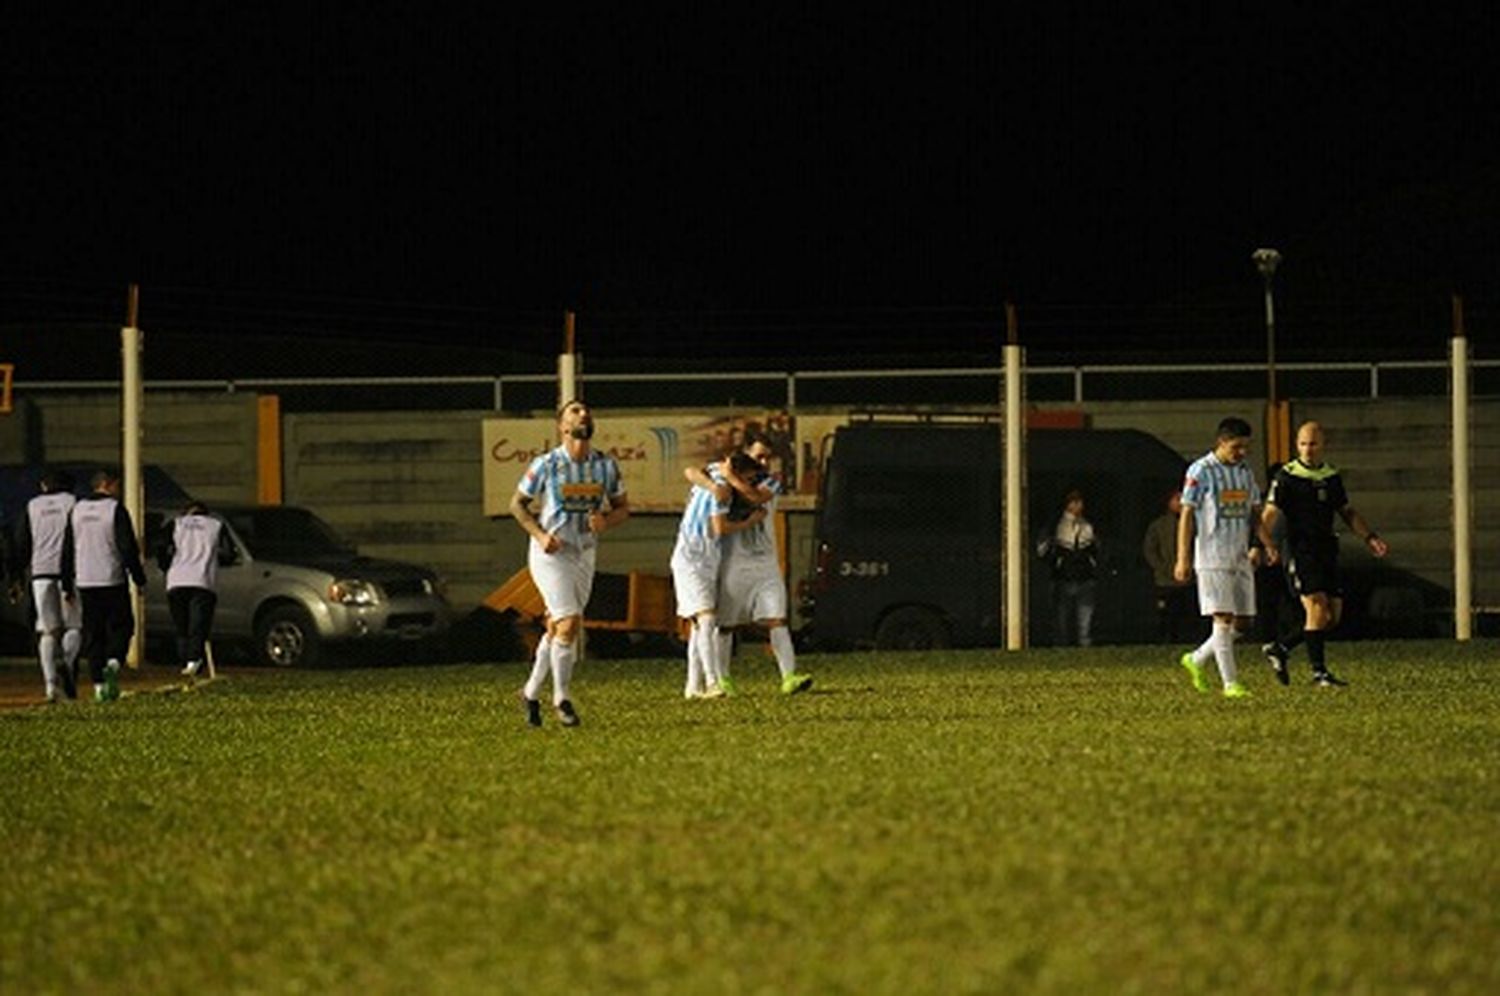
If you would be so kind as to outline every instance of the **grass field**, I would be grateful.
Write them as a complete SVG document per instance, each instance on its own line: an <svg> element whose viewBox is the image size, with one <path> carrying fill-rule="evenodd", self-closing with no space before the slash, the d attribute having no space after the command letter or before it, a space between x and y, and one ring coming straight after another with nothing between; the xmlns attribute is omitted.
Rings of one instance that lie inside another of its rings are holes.
<svg viewBox="0 0 1500 996"><path fill-rule="evenodd" d="M576 685L583 727L526 729L512 697L521 665L278 673L223 679L189 694L140 694L111 705L39 707L0 714L0 843L0 992L104 992L638 992L1496 993L1500 984L1500 649L1493 643L1334 644L1330 655L1351 688L1279 687L1258 660L1246 666L1253 700L1198 696L1162 649L812 656L802 662L819 680L811 694L782 698L758 649L736 661L744 695L729 701L684 703L676 661L588 661Z"/></svg>

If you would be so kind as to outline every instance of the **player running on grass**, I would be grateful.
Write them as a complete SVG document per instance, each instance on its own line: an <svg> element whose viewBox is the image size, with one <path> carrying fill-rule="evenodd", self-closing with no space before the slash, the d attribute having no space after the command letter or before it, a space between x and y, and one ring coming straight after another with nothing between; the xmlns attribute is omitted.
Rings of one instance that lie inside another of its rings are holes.
<svg viewBox="0 0 1500 996"><path fill-rule="evenodd" d="M528 546L528 568L547 609L547 631L538 645L531 674L520 693L529 725L542 725L538 696L550 672L553 684L553 701L559 720L566 726L578 726L579 719L570 698L570 681L577 655L577 643L594 579L598 537L630 516L620 469L614 457L591 449L594 423L589 407L576 399L563 405L557 416L561 445L533 460L519 482L510 504L511 515L532 538ZM540 518L530 510L532 498L542 502Z"/></svg>
<svg viewBox="0 0 1500 996"><path fill-rule="evenodd" d="M1177 553L1173 576L1184 583L1196 572L1201 611L1213 619L1211 635L1197 649L1183 653L1179 661L1200 693L1208 690L1203 666L1212 657L1219 667L1225 698L1240 698L1250 694L1238 680L1234 652L1235 637L1247 630L1256 610L1251 538L1258 535L1266 552L1274 561L1275 549L1258 513L1262 495L1245 458L1252 429L1243 419L1230 416L1219 422L1214 449L1193 463L1185 475L1177 537Z"/></svg>

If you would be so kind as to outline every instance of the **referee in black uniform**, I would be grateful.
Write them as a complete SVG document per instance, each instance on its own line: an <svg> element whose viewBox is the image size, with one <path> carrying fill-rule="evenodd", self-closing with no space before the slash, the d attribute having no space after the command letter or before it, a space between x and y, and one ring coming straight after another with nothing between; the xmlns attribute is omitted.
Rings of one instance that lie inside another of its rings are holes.
<svg viewBox="0 0 1500 996"><path fill-rule="evenodd" d="M1336 512L1377 558L1387 555L1388 545L1350 504L1338 469L1323 460L1324 434L1321 424L1310 420L1299 427L1296 441L1298 457L1284 464L1273 479L1263 514L1266 531L1272 531L1279 516L1285 516L1284 566L1288 582L1301 601L1306 615L1301 639L1282 637L1263 648L1281 684L1289 684L1288 659L1297 642L1306 642L1315 685L1331 687L1347 684L1327 670L1325 655L1325 636L1340 620L1343 601L1338 566L1338 540L1332 524Z"/></svg>

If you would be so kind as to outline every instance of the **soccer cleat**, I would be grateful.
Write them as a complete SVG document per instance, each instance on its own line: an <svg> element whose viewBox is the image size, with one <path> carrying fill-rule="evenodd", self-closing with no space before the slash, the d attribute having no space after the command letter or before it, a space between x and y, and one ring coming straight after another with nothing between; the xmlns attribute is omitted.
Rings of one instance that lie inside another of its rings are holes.
<svg viewBox="0 0 1500 996"><path fill-rule="evenodd" d="M522 703L528 725L539 728L542 724L542 719L539 700L527 698L523 689L517 691L517 697Z"/></svg>
<svg viewBox="0 0 1500 996"><path fill-rule="evenodd" d="M727 674L722 676L719 683L719 687L723 695L727 697L732 697L738 694L737 687L731 678Z"/></svg>
<svg viewBox="0 0 1500 996"><path fill-rule="evenodd" d="M1194 688L1201 693L1205 693L1209 690L1202 666L1194 660L1192 652L1185 652L1181 657L1179 663L1189 673Z"/></svg>
<svg viewBox="0 0 1500 996"><path fill-rule="evenodd" d="M1251 692L1238 682L1232 682L1225 685L1222 693L1224 698L1244 698L1251 697Z"/></svg>
<svg viewBox="0 0 1500 996"><path fill-rule="evenodd" d="M811 675L793 672L784 677L781 683L781 690L783 694L791 695L805 691L813 685L813 679Z"/></svg>
<svg viewBox="0 0 1500 996"><path fill-rule="evenodd" d="M57 687L49 685L45 691L45 701L49 704L54 704L58 702L60 693Z"/></svg>
<svg viewBox="0 0 1500 996"><path fill-rule="evenodd" d="M1313 684L1320 687L1346 687L1348 683L1334 675L1330 671L1322 670L1314 673L1312 680Z"/></svg>
<svg viewBox="0 0 1500 996"><path fill-rule="evenodd" d="M1262 646L1262 651L1280 683L1285 686L1290 682L1287 653L1278 643L1273 641Z"/></svg>
<svg viewBox="0 0 1500 996"><path fill-rule="evenodd" d="M564 700L556 705L556 711L559 719L563 726L574 727L580 725L580 720L570 700Z"/></svg>
<svg viewBox="0 0 1500 996"><path fill-rule="evenodd" d="M111 660L106 663L104 670L104 701L117 701L121 696L119 677L120 671L120 662Z"/></svg>
<svg viewBox="0 0 1500 996"><path fill-rule="evenodd" d="M721 686L710 686L696 696L704 700L724 698L726 693Z"/></svg>
<svg viewBox="0 0 1500 996"><path fill-rule="evenodd" d="M103 684L93 685L93 700L97 703L102 703L106 701L106 690Z"/></svg>
<svg viewBox="0 0 1500 996"><path fill-rule="evenodd" d="M182 670L181 674L188 677L194 677L201 669L204 663L200 660L194 660L187 663Z"/></svg>
<svg viewBox="0 0 1500 996"><path fill-rule="evenodd" d="M60 671L59 675L63 697L69 700L77 700L77 691L76 674L73 666L64 666Z"/></svg>

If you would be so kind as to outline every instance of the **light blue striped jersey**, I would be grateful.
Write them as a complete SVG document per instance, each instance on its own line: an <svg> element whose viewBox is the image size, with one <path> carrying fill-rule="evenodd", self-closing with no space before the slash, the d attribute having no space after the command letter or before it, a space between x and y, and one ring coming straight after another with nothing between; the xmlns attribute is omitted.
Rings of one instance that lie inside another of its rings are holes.
<svg viewBox="0 0 1500 996"><path fill-rule="evenodd" d="M1191 465L1187 470L1182 491L1182 504L1193 509L1195 516L1194 565L1195 569L1218 569L1239 567L1248 563L1247 554L1254 532L1254 516L1262 501L1261 493L1249 464L1244 461L1234 465L1225 464L1211 451Z"/></svg>
<svg viewBox="0 0 1500 996"><path fill-rule="evenodd" d="M573 460L563 444L532 461L518 483L518 490L531 498L541 498L542 507L538 522L545 531L557 534L564 543L579 548L587 548L595 545L596 537L588 530L588 517L591 512L604 510L607 504L616 503L625 493L619 465L613 456L592 449L582 460Z"/></svg>
<svg viewBox="0 0 1500 996"><path fill-rule="evenodd" d="M713 491L694 485L691 490L679 525L678 540L700 545L705 541L717 540L710 522L714 516L728 514L729 502L720 502ZM704 470L715 484L724 484L725 480L717 466L711 465Z"/></svg>
<svg viewBox="0 0 1500 996"><path fill-rule="evenodd" d="M766 516L754 526L735 533L726 538L725 557L763 557L776 555L773 519L777 498L785 491L780 480L770 473L762 471L749 482L753 488L764 487L772 492L773 498L760 507L765 508Z"/></svg>

